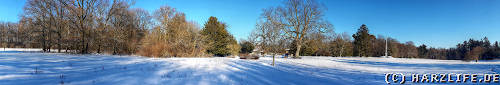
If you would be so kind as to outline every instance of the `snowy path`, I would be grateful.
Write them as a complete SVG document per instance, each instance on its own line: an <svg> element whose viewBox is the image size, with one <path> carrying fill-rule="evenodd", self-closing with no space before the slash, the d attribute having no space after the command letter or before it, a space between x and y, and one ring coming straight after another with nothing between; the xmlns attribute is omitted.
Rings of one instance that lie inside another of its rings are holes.
<svg viewBox="0 0 500 85"><path fill-rule="evenodd" d="M277 66L271 66L272 58L265 57L258 60L242 60L234 58L148 58L133 56L88 55L65 54L55 53L22 52L18 51L0 51L0 85L51 85L58 84L81 85L327 85L350 84L385 84L384 77L384 73L389 72L469 72L492 73L498 73L500 66L499 62L483 63L471 63L459 61L445 61L447 62L455 62L451 64L437 63L414 63L424 61L431 62L434 60L422 60L408 61L404 63L400 62L389 62L389 60L366 58L345 58L323 57L305 57L302 59L287 59L277 58ZM394 59L399 61L402 59Z"/></svg>

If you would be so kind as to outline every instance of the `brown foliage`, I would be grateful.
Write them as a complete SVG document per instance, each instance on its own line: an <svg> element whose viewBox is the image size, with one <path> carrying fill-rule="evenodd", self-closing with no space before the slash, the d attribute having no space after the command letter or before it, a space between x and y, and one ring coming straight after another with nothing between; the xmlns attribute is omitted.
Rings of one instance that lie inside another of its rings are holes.
<svg viewBox="0 0 500 85"><path fill-rule="evenodd" d="M166 47L168 47L163 44L155 43L156 44L152 44L144 46L146 48L142 48L138 53L140 55L152 57L159 57L163 56L164 48Z"/></svg>
<svg viewBox="0 0 500 85"><path fill-rule="evenodd" d="M472 60L476 60L476 63L480 58L482 53L483 55L485 48L483 47L477 46L479 47L475 47L471 50L473 51L469 51L466 53L465 60L469 61Z"/></svg>
<svg viewBox="0 0 500 85"><path fill-rule="evenodd" d="M156 26L147 34L145 39L143 40L141 50L137 53L144 56L157 57L196 57L205 56L204 52L205 46L201 43L204 37L199 34L199 29L194 22L189 22L185 20L185 15L180 12L176 12L175 9L167 6L163 6L163 7L157 10L155 17L161 24Z"/></svg>

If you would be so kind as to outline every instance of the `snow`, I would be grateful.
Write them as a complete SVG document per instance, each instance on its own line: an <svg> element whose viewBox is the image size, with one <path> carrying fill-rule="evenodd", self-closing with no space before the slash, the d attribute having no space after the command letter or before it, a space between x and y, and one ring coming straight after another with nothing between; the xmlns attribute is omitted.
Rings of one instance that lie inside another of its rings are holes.
<svg viewBox="0 0 500 85"><path fill-rule="evenodd" d="M456 60L409 59L405 58L354 57L321 57L305 56L301 59L276 58L276 66L272 66L272 57L262 57L258 60L242 60L238 58L225 58L221 57L207 58L149 58L138 56L122 56L91 54L83 54L42 53L35 49L19 49L9 48L8 50L0 51L0 85L51 85L58 84L81 85L184 85L317 85L374 84L385 84L384 77L385 73L399 72L404 73L499 73L500 69L500 61L467 62Z"/></svg>
<svg viewBox="0 0 500 85"><path fill-rule="evenodd" d="M303 64L322 67L331 68L337 68L341 69L346 70L360 71L370 73L377 73L381 74L393 72L419 73L436 73L438 72L457 73L473 72L480 73L495 73L490 69L496 69L500 70L500 61L478 62L467 62L459 60L444 60L422 59L395 58L366 57L318 57L306 56L301 59L282 59L278 61L285 62ZM498 70L494 72L499 73Z"/></svg>
<svg viewBox="0 0 500 85"><path fill-rule="evenodd" d="M0 51L2 51L2 53L13 52L35 52L42 51L42 49L36 48L0 48Z"/></svg>

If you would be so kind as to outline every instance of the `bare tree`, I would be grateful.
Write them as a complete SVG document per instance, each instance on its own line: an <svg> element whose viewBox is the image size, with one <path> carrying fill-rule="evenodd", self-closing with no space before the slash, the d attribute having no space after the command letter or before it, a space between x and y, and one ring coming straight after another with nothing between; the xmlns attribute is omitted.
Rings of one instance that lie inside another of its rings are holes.
<svg viewBox="0 0 500 85"><path fill-rule="evenodd" d="M91 30L96 26L92 26L95 24L96 13L98 9L102 8L102 6L106 6L105 2L109 2L108 1L100 0L78 0L74 1L70 1L67 3L63 3L63 4L69 11L69 15L72 16L71 19L72 28L76 28L77 32L76 31L76 35L79 35L80 41L79 39L79 44L78 48L80 51L80 53L89 53L89 45L93 43L89 42L92 40L89 36L90 36L92 31Z"/></svg>
<svg viewBox="0 0 500 85"><path fill-rule="evenodd" d="M268 21L275 25L284 32L284 35L296 41L295 45L297 46L294 58L299 58L300 52L303 42L303 38L311 32L314 31L324 31L324 29L332 27L328 21L324 20L323 13L326 10L325 7L314 0L288 0L284 2L284 6L280 6L273 8L266 9L262 15Z"/></svg>
<svg viewBox="0 0 500 85"><path fill-rule="evenodd" d="M5 44L7 44L6 41L8 39L7 36L7 30L3 25L5 24L2 22L0 22L0 44L4 49L4 51L7 45Z"/></svg>
<svg viewBox="0 0 500 85"><path fill-rule="evenodd" d="M57 23L62 20L61 19L57 17L62 16L63 16L59 10L62 10L60 5L58 1L54 0L29 0L24 8L24 14L20 16L22 19L18 22L22 23L18 26L32 30L34 36L39 38L36 40L41 42L41 44L40 44L44 51L50 51L50 49L53 45L54 44L58 44L61 48L60 44L59 40L61 36L62 35L54 35L60 33L61 29L58 28L62 26L60 23ZM58 38L57 41L54 39ZM58 36L60 37L55 37Z"/></svg>
<svg viewBox="0 0 500 85"><path fill-rule="evenodd" d="M350 36L345 32L341 34L336 34L333 39L330 43L330 48L332 56L340 56L338 57L347 56L352 56L352 46L353 48L352 43L352 37Z"/></svg>
<svg viewBox="0 0 500 85"><path fill-rule="evenodd" d="M273 61L272 65L276 65L274 63L275 55L276 55L283 52L284 49L282 48L285 46L280 46L280 41L285 39L281 36L282 32L278 27L278 26L271 23L272 22L265 21L261 21L259 22L258 22L255 29L253 30L252 35L256 36L253 38L257 43L259 47L259 49L265 53L271 53L271 54L273 57Z"/></svg>

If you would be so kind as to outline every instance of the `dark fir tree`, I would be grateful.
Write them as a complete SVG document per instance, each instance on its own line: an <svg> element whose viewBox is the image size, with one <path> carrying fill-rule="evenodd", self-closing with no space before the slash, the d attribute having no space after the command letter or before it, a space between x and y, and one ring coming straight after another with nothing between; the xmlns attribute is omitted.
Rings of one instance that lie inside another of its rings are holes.
<svg viewBox="0 0 500 85"><path fill-rule="evenodd" d="M427 52L428 54L428 50L426 45L424 44L420 45L422 46L417 47L418 51L418 57L423 58L429 58Z"/></svg>
<svg viewBox="0 0 500 85"><path fill-rule="evenodd" d="M369 34L369 31L366 25L364 24L362 24L362 25L355 34L353 34L354 41L353 44L354 44L353 53L354 56L362 56L366 57L367 56L371 56L371 52L370 49L371 48L373 44L371 43L374 39L375 37L373 35Z"/></svg>
<svg viewBox="0 0 500 85"><path fill-rule="evenodd" d="M207 22L205 23L204 27L201 32L202 35L206 37L206 41L205 39L206 44L209 44L207 49L207 53L214 54L212 55L219 56L227 56L231 54L231 49L228 47L231 43L231 41L235 41L233 37L227 32L226 28L227 26L223 23L218 21L216 17L211 16Z"/></svg>
<svg viewBox="0 0 500 85"><path fill-rule="evenodd" d="M500 58L500 47L498 41L495 41L494 47L492 48L494 48L494 52L495 58Z"/></svg>

